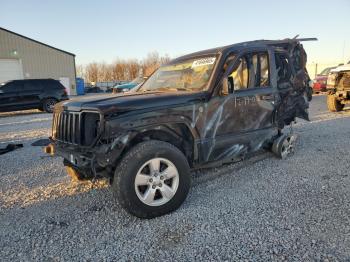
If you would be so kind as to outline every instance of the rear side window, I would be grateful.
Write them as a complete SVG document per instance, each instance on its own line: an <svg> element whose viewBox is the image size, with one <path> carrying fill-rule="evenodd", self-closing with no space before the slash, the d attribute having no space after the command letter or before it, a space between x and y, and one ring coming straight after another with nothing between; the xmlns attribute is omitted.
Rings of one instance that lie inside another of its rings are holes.
<svg viewBox="0 0 350 262"><path fill-rule="evenodd" d="M41 85L40 81L25 81L24 84L24 89L27 90L40 90L42 89L42 85Z"/></svg>
<svg viewBox="0 0 350 262"><path fill-rule="evenodd" d="M13 81L15 82L11 82L7 84L2 87L2 90L4 90L4 92L13 92L22 91L23 89L23 81Z"/></svg>
<svg viewBox="0 0 350 262"><path fill-rule="evenodd" d="M54 88L57 89L62 89L66 88L58 81L54 80L50 81L49 81L48 85L49 85Z"/></svg>
<svg viewBox="0 0 350 262"><path fill-rule="evenodd" d="M40 80L39 83L42 88L42 89L47 90L51 90L56 89L54 90L60 89L64 89L64 88L59 81L55 80Z"/></svg>

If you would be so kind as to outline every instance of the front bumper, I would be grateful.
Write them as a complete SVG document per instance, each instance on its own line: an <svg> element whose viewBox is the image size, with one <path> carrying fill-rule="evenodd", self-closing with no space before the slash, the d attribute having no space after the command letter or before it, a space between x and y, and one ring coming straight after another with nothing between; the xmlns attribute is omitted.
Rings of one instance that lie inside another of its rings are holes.
<svg viewBox="0 0 350 262"><path fill-rule="evenodd" d="M124 150L129 138L129 134L125 134L117 137L109 144L105 144L97 146L91 147L81 147L74 145L64 143L57 141L51 139L51 143L43 150L48 154L63 157L65 160L65 164L68 165L68 164L72 166L86 171L95 169L97 170L110 169L115 167L120 159L123 151Z"/></svg>
<svg viewBox="0 0 350 262"><path fill-rule="evenodd" d="M44 152L51 155L52 156L59 156L63 158L70 163L70 164L83 169L91 169L92 164L94 157L95 156L91 153L86 152L84 153L79 151L79 150L71 148L68 146L62 147L57 145L57 144L53 142L44 148Z"/></svg>

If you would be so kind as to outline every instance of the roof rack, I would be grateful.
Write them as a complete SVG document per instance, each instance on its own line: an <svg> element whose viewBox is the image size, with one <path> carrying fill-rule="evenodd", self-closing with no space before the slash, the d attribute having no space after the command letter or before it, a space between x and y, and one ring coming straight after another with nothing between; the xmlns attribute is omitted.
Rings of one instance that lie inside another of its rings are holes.
<svg viewBox="0 0 350 262"><path fill-rule="evenodd" d="M279 40L265 40L268 42L265 44L272 45L283 44L287 44L293 42L310 41L316 41L319 39L315 38L291 38L293 39L288 38L287 39Z"/></svg>

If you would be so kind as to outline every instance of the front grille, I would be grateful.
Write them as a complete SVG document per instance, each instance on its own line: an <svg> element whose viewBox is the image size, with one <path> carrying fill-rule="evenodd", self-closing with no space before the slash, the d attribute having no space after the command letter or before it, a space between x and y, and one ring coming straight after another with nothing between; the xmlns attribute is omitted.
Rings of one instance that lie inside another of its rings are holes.
<svg viewBox="0 0 350 262"><path fill-rule="evenodd" d="M100 118L99 113L83 112L77 112L64 111L60 112L56 112L53 114L52 133L52 138L55 140L66 143L76 145L87 145L91 144L97 135L97 130Z"/></svg>

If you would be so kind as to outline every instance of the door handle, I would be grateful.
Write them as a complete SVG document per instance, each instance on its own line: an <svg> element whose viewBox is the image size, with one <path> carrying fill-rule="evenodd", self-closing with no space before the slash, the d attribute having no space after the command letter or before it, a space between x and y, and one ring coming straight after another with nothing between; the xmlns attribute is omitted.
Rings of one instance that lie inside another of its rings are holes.
<svg viewBox="0 0 350 262"><path fill-rule="evenodd" d="M275 98L274 95L262 95L260 96L261 100L265 100L274 101Z"/></svg>

